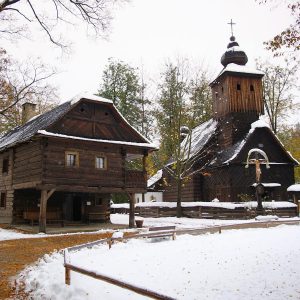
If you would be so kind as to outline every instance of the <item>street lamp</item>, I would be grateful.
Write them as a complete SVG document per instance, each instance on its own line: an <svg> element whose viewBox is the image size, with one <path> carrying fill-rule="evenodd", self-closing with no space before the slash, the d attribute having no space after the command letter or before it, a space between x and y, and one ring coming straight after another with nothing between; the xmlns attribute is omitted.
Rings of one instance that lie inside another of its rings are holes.
<svg viewBox="0 0 300 300"><path fill-rule="evenodd" d="M257 209L256 207L257 214L262 214L263 212L262 200L261 197L264 193L264 187L261 183L261 180L260 182L262 172L260 166L261 163L265 163L267 169L270 168L269 161L267 154L262 150L257 148L252 148L254 149L249 150L247 158L247 163L245 167L245 168L249 168L250 163L251 164L255 165L256 171L256 184L255 188L256 194L255 192L257 203ZM254 154L254 158L249 158L252 156L250 155ZM259 158L259 156L263 157L264 158Z"/></svg>

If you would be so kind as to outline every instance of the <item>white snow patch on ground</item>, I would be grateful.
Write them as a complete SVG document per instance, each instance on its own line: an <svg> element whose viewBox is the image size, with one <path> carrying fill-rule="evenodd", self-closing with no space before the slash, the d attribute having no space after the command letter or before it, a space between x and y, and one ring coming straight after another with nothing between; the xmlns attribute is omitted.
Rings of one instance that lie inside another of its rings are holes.
<svg viewBox="0 0 300 300"><path fill-rule="evenodd" d="M110 251L107 245L103 245L71 253L71 262L81 267L127 281L136 285L149 288L153 290L178 299L212 299L216 300L223 299L237 300L264 299L276 300L300 298L300 288L299 284L300 272L300 239L300 226L283 226L274 228L238 230L225 231L221 234L211 234L196 236L178 236L176 241L168 240L160 242L152 242L148 240L131 240L126 243L115 243ZM147 299L139 295L112 285L71 271L71 285L67 286L64 282L63 256L61 252L50 255L46 255L35 265L22 272L21 278L25 281L27 291L31 291L31 298L36 299L103 299L107 300L114 299Z"/></svg>
<svg viewBox="0 0 300 300"><path fill-rule="evenodd" d="M170 226L175 225L176 229L199 228L203 228L220 225L224 225L237 224L253 222L255 221L254 219L248 220L230 220L208 219L203 219L181 218L174 217L154 218L148 218L144 217L143 227L162 226ZM129 220L129 214L111 214L111 222L114 224L128 224Z"/></svg>
<svg viewBox="0 0 300 300"><path fill-rule="evenodd" d="M49 236L45 234L26 234L12 230L4 229L0 228L0 241L7 240L17 239L30 238L36 238Z"/></svg>

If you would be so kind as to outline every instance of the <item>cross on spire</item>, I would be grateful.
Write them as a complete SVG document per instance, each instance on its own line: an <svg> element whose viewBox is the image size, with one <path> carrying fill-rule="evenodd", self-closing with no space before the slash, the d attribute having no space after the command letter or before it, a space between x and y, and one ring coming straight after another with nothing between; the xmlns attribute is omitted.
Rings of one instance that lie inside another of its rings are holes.
<svg viewBox="0 0 300 300"><path fill-rule="evenodd" d="M233 37L233 25L235 25L237 24L233 22L231 18L231 20L230 23L228 23L226 24L231 25L231 34Z"/></svg>

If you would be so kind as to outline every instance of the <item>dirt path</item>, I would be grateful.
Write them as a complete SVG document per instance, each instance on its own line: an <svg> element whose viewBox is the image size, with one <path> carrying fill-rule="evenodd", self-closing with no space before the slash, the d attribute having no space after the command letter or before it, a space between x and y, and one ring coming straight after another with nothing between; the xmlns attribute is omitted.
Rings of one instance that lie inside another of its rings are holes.
<svg viewBox="0 0 300 300"><path fill-rule="evenodd" d="M53 252L54 250L58 250L75 245L108 237L112 233L103 233L99 234L88 234L74 235L39 238L35 238L4 241L0 241L0 299L20 299L15 296L15 291L9 284L12 277L15 276L28 265L33 263L44 255L44 254Z"/></svg>

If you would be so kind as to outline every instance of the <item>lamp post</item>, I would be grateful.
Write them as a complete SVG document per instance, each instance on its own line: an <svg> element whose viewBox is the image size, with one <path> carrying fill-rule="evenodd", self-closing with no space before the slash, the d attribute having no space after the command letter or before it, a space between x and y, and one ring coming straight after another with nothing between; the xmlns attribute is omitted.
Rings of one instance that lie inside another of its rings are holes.
<svg viewBox="0 0 300 300"><path fill-rule="evenodd" d="M269 161L267 154L262 150L260 149L254 148L248 151L247 162L245 168L249 168L250 163L251 164L255 165L256 175L256 183L255 188L256 194L255 192L257 202L257 206L256 210L257 214L261 214L263 213L262 198L261 198L264 193L264 187L260 180L262 172L260 166L261 162L266 164L266 168L270 168ZM254 158L251 158L252 154L254 154ZM263 158L259 158L260 155Z"/></svg>

